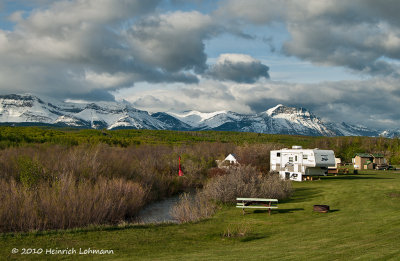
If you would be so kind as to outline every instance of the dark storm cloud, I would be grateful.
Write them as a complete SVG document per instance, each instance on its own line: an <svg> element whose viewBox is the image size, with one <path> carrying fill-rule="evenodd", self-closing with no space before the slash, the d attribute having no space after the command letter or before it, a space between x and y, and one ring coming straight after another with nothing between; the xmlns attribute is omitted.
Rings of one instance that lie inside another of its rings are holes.
<svg viewBox="0 0 400 261"><path fill-rule="evenodd" d="M76 98L77 99L82 99L88 101L115 101L115 97L112 95L111 95L109 91L102 89L93 89L87 93L75 94L71 94L68 96L72 99Z"/></svg>
<svg viewBox="0 0 400 261"><path fill-rule="evenodd" d="M206 63L207 57L204 50L205 48L203 41L216 33L217 29L211 17L195 11L189 12L181 12L177 12L155 16L151 16L135 24L127 33L129 44L135 54L135 58L144 63L152 66L157 67L169 72L175 72L183 70L193 70L199 73L203 72L206 68Z"/></svg>
<svg viewBox="0 0 400 261"><path fill-rule="evenodd" d="M218 59L215 65L211 66L207 75L215 79L224 81L226 80L233 81L241 83L252 83L256 82L259 78L263 77L269 80L269 67L263 64L258 60L251 57L251 56L240 54L222 54Z"/></svg>

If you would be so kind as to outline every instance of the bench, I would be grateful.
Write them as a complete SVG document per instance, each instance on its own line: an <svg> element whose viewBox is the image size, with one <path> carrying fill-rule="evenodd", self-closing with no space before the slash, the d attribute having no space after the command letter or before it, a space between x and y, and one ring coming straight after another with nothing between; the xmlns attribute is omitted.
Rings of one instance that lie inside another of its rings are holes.
<svg viewBox="0 0 400 261"><path fill-rule="evenodd" d="M245 213L245 208L247 208L268 209L269 216L271 214L271 210L273 209L277 209L278 208L277 203L278 203L278 199L274 199L254 198L237 198L236 200L238 201L236 205L237 208L242 208L243 212L244 215Z"/></svg>

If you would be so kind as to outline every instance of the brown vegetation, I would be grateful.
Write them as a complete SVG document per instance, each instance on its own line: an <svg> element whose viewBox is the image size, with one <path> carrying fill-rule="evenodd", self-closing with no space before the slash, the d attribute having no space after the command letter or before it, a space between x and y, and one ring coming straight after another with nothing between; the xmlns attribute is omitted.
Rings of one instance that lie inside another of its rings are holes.
<svg viewBox="0 0 400 261"><path fill-rule="evenodd" d="M201 187L207 183L205 192L197 195L194 206L187 196L183 197L179 216L180 221L198 220L195 216L210 216L215 210L215 204L210 204L210 197L226 203L225 194L214 194L223 188L220 178L228 176L236 177L234 171L229 174L216 168L215 160L224 158L230 153L237 153L245 164L251 163L255 166L248 175L250 180L255 179L251 175L258 175L258 171L268 170L269 150L277 145L247 145L243 147L225 143L198 143L193 145L151 145L131 146L126 148L109 146L104 144L71 146L45 144L22 147L12 147L0 150L0 231L19 231L72 228L95 224L114 223L134 217L141 207L151 201L161 199L192 188ZM182 166L185 176L178 178L178 156L182 157ZM254 183L246 183L242 185L250 188ZM257 191L270 189L258 187Z"/></svg>
<svg viewBox="0 0 400 261"><path fill-rule="evenodd" d="M243 146L238 146L235 153L241 165L251 165L255 167L260 171L267 173L270 169L270 151L280 149L284 147L280 144L270 143L264 144L251 144L253 145L246 144Z"/></svg>
<svg viewBox="0 0 400 261"><path fill-rule="evenodd" d="M110 179L100 178L94 183L87 181L83 181L77 182L75 178L70 174L66 174L49 184L43 183L39 184L34 188L28 187L11 179L10 181L0 180L0 202L2 202L0 209L0 232L40 230L51 229L63 229L86 226L90 224L116 223L122 220L131 218L135 215L145 202L147 191L138 184L134 182L121 179Z"/></svg>
<svg viewBox="0 0 400 261"><path fill-rule="evenodd" d="M225 175L217 175L210 179L201 191L198 191L194 197L184 193L172 211L172 215L180 222L194 222L208 217L213 214L216 208L216 203L235 203L237 197L271 198L282 199L290 197L293 191L290 180L281 180L277 174L271 173L265 176L255 168L251 166L243 166L229 169Z"/></svg>
<svg viewBox="0 0 400 261"><path fill-rule="evenodd" d="M282 199L288 198L292 193L291 181L279 179L279 176L275 174L263 175L255 168L251 166L246 166L238 168L231 169L227 175L216 177L210 180L205 186L203 191L207 198L224 203L235 203L237 197L271 198Z"/></svg>
<svg viewBox="0 0 400 261"><path fill-rule="evenodd" d="M189 222L195 222L208 217L212 216L215 212L217 205L213 202L208 199L202 192L198 192L194 196L188 193L183 193L180 197L179 202L175 205L171 211L171 215L177 220L182 223Z"/></svg>

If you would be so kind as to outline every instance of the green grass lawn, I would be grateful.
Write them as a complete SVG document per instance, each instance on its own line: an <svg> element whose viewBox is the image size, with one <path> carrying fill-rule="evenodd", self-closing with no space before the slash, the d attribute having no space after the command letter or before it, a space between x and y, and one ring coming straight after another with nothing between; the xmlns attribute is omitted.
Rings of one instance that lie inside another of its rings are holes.
<svg viewBox="0 0 400 261"><path fill-rule="evenodd" d="M171 224L144 226L116 227L58 232L19 234L9 234L0 236L0 259L34 259L38 260L49 259L75 260L80 259L149 260L264 260L268 259L289 260L400 260L400 171L373 171L355 175L326 177L318 181L310 181L294 184L296 191L291 200L279 203L279 210L274 212L269 217L267 212L248 210L246 216L241 214L241 209L225 206L221 208L213 218L196 223L179 225ZM56 249L75 248L79 253L79 249L113 249L114 255L29 255L11 254L12 248L29 248ZM329 204L332 211L325 214L312 212L313 204ZM234 232L237 227L240 232L244 232L245 236L229 237L222 236L229 230Z"/></svg>

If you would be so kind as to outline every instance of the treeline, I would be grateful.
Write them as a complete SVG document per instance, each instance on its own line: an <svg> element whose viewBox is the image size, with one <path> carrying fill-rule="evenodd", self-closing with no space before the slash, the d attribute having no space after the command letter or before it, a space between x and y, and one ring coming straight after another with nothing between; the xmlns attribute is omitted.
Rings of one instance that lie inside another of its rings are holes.
<svg viewBox="0 0 400 261"><path fill-rule="evenodd" d="M207 142L212 143L216 142L236 145L255 144L280 144L281 146L290 148L293 145L300 145L306 148L310 148L333 149L338 157L342 158L345 162L350 162L355 153L361 152L374 153L382 153L389 159L392 164L400 164L400 138L394 138L393 139L378 137L319 137L249 133L213 131L205 131L189 132L162 130L98 130L39 127L8 127L2 126L0 129L0 149L22 146L39 143L54 144L69 146L74 146L86 144L96 145L97 144L105 144L118 147L125 147L149 144L180 145L187 145Z"/></svg>
<svg viewBox="0 0 400 261"><path fill-rule="evenodd" d="M300 145L305 145L310 143L314 137L301 136L275 135L252 133L216 131L181 131L159 130L105 130L83 129L61 128L39 127L12 127L0 126L0 148L19 146L34 143L47 143L73 146L83 144L98 144L102 143L114 146L126 147L131 145L154 144L189 144L203 142L212 142L233 143L238 145L247 143L251 144L258 143L277 143L290 145L294 142Z"/></svg>

